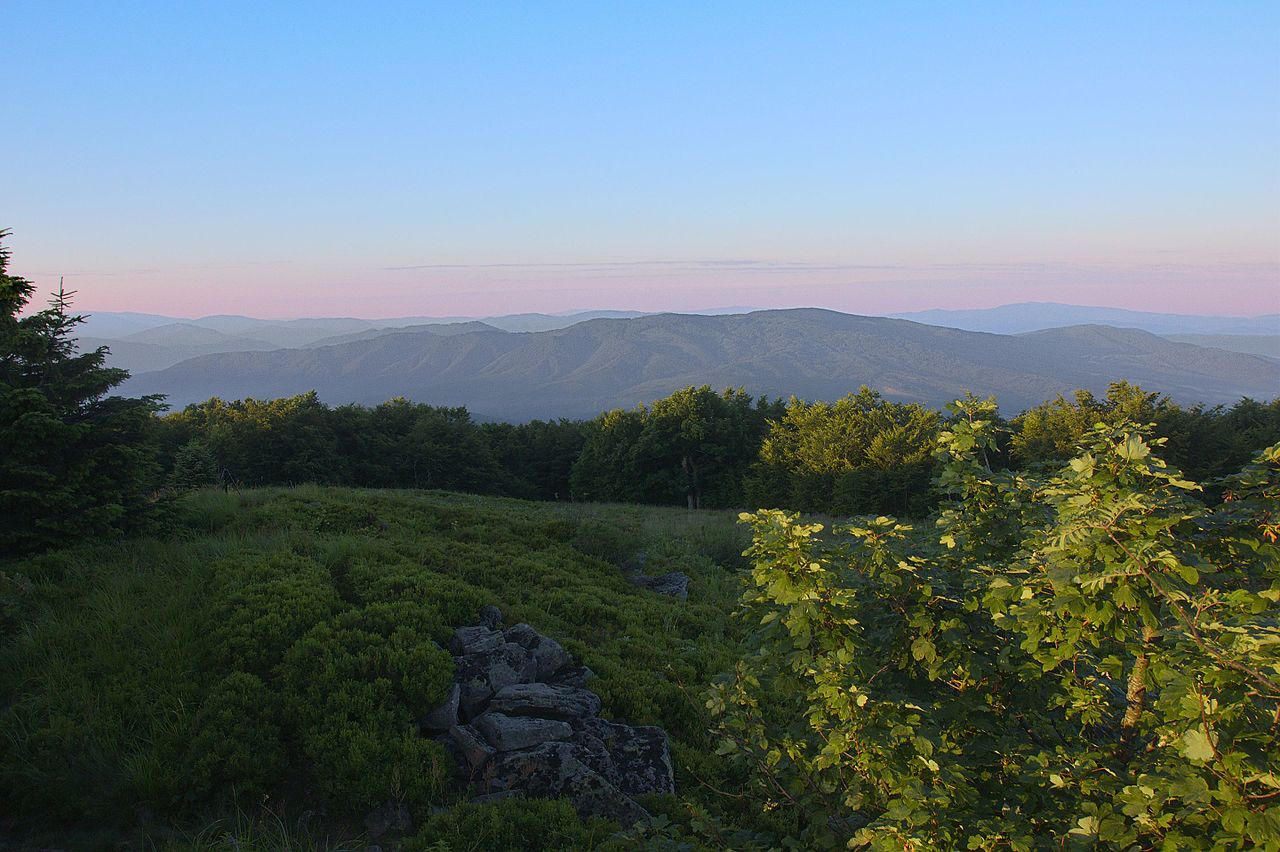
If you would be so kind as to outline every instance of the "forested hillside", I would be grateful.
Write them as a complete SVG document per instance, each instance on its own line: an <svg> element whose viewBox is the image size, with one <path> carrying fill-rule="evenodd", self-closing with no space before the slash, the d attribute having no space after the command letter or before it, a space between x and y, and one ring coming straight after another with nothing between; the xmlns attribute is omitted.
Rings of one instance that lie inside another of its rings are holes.
<svg viewBox="0 0 1280 852"><path fill-rule="evenodd" d="M397 396L449 407L464 406L478 419L519 422L531 419L581 418L663 397L687 386L740 387L755 395L831 402L868 385L897 402L915 402L937 408L969 392L981 397L995 395L1013 413L1081 387L1099 395L1120 378L1169 394L1182 404L1230 404L1245 396L1272 399L1280 388L1280 364L1255 356L1173 342L1142 331L1096 326L1063 328L1022 336L994 335L814 309L798 309L725 316L665 315L587 321L559 330L524 334L490 331L444 336L434 332L396 333L318 348L203 356L131 379L124 389L133 394L165 393L172 404L183 405L212 397L269 399L314 391L326 402L374 405Z"/></svg>

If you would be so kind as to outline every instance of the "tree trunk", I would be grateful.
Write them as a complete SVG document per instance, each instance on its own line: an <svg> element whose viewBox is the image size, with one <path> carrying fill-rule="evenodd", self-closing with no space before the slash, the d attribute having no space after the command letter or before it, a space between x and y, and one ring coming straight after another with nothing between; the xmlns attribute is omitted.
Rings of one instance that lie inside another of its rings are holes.
<svg viewBox="0 0 1280 852"><path fill-rule="evenodd" d="M1126 710L1121 722L1121 736L1122 742L1128 743L1132 738L1145 707L1146 687L1146 677L1149 666L1149 658L1145 651L1136 656L1128 681L1126 696ZM1156 631L1149 627L1143 627L1142 638L1145 647L1155 639Z"/></svg>

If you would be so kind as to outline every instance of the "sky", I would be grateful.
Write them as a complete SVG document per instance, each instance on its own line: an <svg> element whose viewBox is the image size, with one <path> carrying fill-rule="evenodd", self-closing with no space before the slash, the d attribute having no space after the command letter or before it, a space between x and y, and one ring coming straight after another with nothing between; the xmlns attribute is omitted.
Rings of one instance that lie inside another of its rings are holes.
<svg viewBox="0 0 1280 852"><path fill-rule="evenodd" d="M1268 2L522 3L119 3L0 0L5 129L0 135L0 229L10 229L11 269L48 291L63 276L81 311L139 311L179 316L231 313L265 317L463 315L604 308L647 310L813 306L867 314L1041 300L1184 313L1251 315L1280 311L1280 4Z"/></svg>

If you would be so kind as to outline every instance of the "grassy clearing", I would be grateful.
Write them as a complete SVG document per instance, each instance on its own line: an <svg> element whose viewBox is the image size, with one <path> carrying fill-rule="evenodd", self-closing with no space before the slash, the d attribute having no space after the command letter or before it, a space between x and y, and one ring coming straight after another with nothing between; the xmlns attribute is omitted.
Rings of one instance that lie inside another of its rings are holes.
<svg viewBox="0 0 1280 852"><path fill-rule="evenodd" d="M414 719L443 691L449 664L433 648L455 625L473 622L479 605L496 602L510 623L525 621L558 640L594 671L605 715L635 724L661 724L671 735L679 789L692 793L734 784L713 754L702 692L714 674L730 666L738 644L737 626L727 618L741 590L737 576L745 535L731 514L628 506L530 503L447 493L302 487L234 492L200 491L182 499L164 536L82 546L3 566L6 575L27 577L31 588L13 593L0 659L0 789L12 837L57 838L63 847L219 848L233 835L242 848L327 848L358 839L363 811L387 798L404 798L426 813L458 803L443 752L409 734ZM630 586L616 565L644 550L649 573L682 570L693 578L687 603Z"/></svg>

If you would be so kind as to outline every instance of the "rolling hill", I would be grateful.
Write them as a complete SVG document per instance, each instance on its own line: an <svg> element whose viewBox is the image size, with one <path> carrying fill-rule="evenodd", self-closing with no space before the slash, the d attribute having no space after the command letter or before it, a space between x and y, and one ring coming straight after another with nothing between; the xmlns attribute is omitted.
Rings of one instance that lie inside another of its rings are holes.
<svg viewBox="0 0 1280 852"><path fill-rule="evenodd" d="M1111 381L1125 379L1168 393L1181 402L1230 403L1243 396L1271 398L1280 393L1280 364L1254 356L1174 342L1137 330L1084 325L1015 336L970 332L894 319L856 316L818 309L798 309L720 316L667 314L628 319L598 319L551 331L524 334L484 330L448 336L428 332L397 333L317 348L207 355L131 379L123 388L128 394L163 393L177 407L213 396L271 398L315 389L327 403L377 403L398 395L437 405L466 405L478 418L520 421L535 418L588 417L608 408L634 406L688 385L742 386L754 394L833 400L867 383L890 398L940 405L966 392L996 395L1010 414L1078 386L1102 392Z"/></svg>

